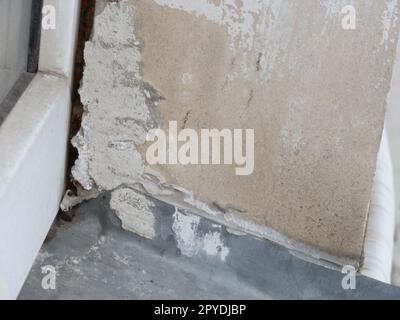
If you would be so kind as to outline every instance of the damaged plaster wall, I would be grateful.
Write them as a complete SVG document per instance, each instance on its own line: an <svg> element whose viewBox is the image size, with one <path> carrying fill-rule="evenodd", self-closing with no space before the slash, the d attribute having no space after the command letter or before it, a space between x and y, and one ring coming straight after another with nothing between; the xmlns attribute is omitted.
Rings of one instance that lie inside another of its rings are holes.
<svg viewBox="0 0 400 320"><path fill-rule="evenodd" d="M122 228L135 233L145 238L152 239L155 237L155 219L151 209L154 205L145 196L140 194L129 188L121 188L114 191L111 198L110 203L111 208L115 211L122 222Z"/></svg>
<svg viewBox="0 0 400 320"><path fill-rule="evenodd" d="M389 88L399 25L397 0L310 0L226 1L186 0L97 0L97 10L92 37L85 47L86 66L80 91L84 112L81 130L72 141L80 154L72 171L73 178L87 192L112 191L111 204L127 229L152 239L151 205L137 207L137 194L128 190L137 190L178 206L189 208L235 230L248 232L277 241L289 247L329 260L360 262L377 152L382 131L386 98ZM145 158L147 133L154 128L168 129L168 121L178 121L178 128L228 128L255 129L255 167L252 176L236 176L234 165L148 165ZM341 7L353 3L357 12L357 30L343 30Z"/></svg>

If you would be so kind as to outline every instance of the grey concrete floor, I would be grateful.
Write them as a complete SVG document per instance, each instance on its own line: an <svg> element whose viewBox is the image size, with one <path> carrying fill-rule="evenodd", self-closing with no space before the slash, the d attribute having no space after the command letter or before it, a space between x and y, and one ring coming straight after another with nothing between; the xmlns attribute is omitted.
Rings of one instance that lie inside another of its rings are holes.
<svg viewBox="0 0 400 320"><path fill-rule="evenodd" d="M19 298L23 299L376 299L400 299L400 289L383 284L361 276L357 278L357 290L344 290L341 285L343 274L302 260L291 254L288 250L270 242L249 236L240 236L229 233L224 227L217 228L230 252L225 261L217 257L208 256L201 252L190 257L181 254L174 237L171 223L175 208L155 200L154 213L157 217L157 237L153 240L146 240L121 229L120 221L108 207L109 195L98 198L78 207L73 212L75 216L72 222L58 222L56 235L52 240L43 245ZM44 275L41 268L49 265L54 266L56 273L56 290L44 290L41 285ZM215 224L202 218L200 232L215 229Z"/></svg>

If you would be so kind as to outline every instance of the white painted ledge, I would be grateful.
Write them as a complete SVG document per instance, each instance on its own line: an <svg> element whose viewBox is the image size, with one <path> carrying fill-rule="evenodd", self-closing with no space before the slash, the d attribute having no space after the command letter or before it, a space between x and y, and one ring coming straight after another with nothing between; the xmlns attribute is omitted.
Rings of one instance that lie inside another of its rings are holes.
<svg viewBox="0 0 400 320"><path fill-rule="evenodd" d="M0 144L1 148L0 169L0 275L12 299L16 298L56 215L64 189L68 121L70 113L70 95L67 79L63 77L52 76L44 74L38 74L34 79L4 123L0 128Z"/></svg>
<svg viewBox="0 0 400 320"><path fill-rule="evenodd" d="M44 0L44 5L52 5L56 10L56 30L42 30L39 72L6 119L0 127L0 299L16 299L23 284L57 213L64 190L66 158L70 116L70 90L72 81L74 57L80 5L80 0Z"/></svg>

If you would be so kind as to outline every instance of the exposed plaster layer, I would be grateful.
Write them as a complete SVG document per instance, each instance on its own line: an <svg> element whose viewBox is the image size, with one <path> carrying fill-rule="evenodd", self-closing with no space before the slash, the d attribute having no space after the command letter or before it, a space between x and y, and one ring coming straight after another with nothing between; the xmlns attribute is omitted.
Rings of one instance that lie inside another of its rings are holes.
<svg viewBox="0 0 400 320"><path fill-rule="evenodd" d="M254 51L263 52L262 56L258 57L260 71L266 76L274 67L279 61L282 50L287 50L289 46L289 37L290 30L295 24L296 19L294 15L296 11L294 10L299 4L294 1L271 0L267 1L256 0L250 1L238 1L234 0L216 1L201 0L197 1L175 0L154 0L158 5L178 10L195 15L201 20L207 20L220 27L218 31L222 31L227 34L228 47L238 59L239 67L227 74L227 76L230 80L240 76L241 80L248 75L254 68ZM279 19L282 12L286 13L285 21Z"/></svg>
<svg viewBox="0 0 400 320"><path fill-rule="evenodd" d="M118 3L109 3L95 21L92 40L86 43L85 52L85 58L86 66L80 91L81 99L84 106L84 112L81 129L72 142L79 152L79 157L72 171L73 177L87 190L94 188L102 190L112 190L126 183L145 180L144 174L157 174L147 168L138 149L138 145L145 143L146 133L154 124L151 108L159 98L151 88L143 82L140 63L141 61L139 43L135 37L133 1L122 1Z"/></svg>
<svg viewBox="0 0 400 320"><path fill-rule="evenodd" d="M116 211L117 216L121 219L123 229L133 232L145 238L152 239L155 237L155 219L151 209L153 205L146 197L128 188L121 188L113 192L111 197L110 204L111 208Z"/></svg>
<svg viewBox="0 0 400 320"><path fill-rule="evenodd" d="M87 43L85 53L86 68L81 91L85 111L81 131L74 140L80 156L73 170L74 178L86 189L117 190L121 187L140 190L171 203L196 209L200 213L241 231L250 232L329 260L360 260L376 157L383 124L385 98L389 88L395 44L391 41L398 35L397 7L393 1L352 1L357 10L357 28L354 32L341 29L340 8L337 1L278 1L122 0L117 2L97 1L102 5L96 18L92 39ZM233 166L148 166L144 159L146 133L155 126L167 130L169 120L178 121L178 126L196 129L205 128L255 128L255 172L250 176L235 177Z"/></svg>
<svg viewBox="0 0 400 320"><path fill-rule="evenodd" d="M215 225L215 231L208 231L203 234L199 231L200 217L182 213L177 209L174 215L173 229L178 246L181 251L181 253L190 257L196 255L200 252L203 252L211 256L219 256L224 262L229 253L229 248L222 242L220 233L221 225Z"/></svg>

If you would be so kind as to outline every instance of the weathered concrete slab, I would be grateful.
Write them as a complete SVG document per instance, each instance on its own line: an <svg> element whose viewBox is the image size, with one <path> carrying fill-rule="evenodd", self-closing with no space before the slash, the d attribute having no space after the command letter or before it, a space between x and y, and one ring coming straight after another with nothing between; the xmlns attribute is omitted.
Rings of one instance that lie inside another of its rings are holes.
<svg viewBox="0 0 400 320"><path fill-rule="evenodd" d="M355 0L351 2L357 11L356 30L343 30L341 8L350 3L340 0L277 1L133 0L99 1L92 40L87 43L85 52L86 68L82 84L81 95L85 110L81 131L73 142L81 154L73 170L74 178L87 190L98 189L118 192L120 187L141 190L167 202L191 209L225 225L305 251L314 256L343 263L360 261L377 153L383 126L385 102L389 88L399 25L397 21L397 1ZM150 165L146 160L146 135L150 129L161 128L168 133L169 121L177 121L178 128L254 129L255 145L254 172L247 176L235 175L235 165Z"/></svg>
<svg viewBox="0 0 400 320"><path fill-rule="evenodd" d="M400 289L360 276L356 280L356 290L344 290L342 286L343 274L299 259L288 250L271 242L250 236L236 235L208 220L157 201L146 199L152 206L152 212L155 218L155 236L153 240L148 240L121 229L121 224L109 207L110 195L105 194L103 198L92 200L73 210L75 217L72 223L59 223L55 238L44 245L18 299L202 299L400 299ZM41 267L52 266L56 271L56 290L42 290L43 273Z"/></svg>

